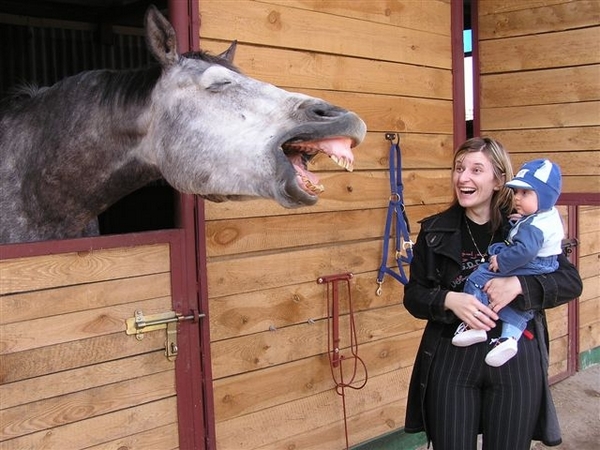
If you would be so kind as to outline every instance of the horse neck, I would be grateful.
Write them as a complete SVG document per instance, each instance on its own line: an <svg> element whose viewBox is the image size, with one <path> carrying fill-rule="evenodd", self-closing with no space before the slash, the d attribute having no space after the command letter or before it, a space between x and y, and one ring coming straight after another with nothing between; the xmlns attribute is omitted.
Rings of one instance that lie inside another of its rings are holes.
<svg viewBox="0 0 600 450"><path fill-rule="evenodd" d="M61 218L62 222L57 226L75 229L85 227L87 223L121 198L152 181L161 178L157 168L143 162L136 154L147 133L146 106L141 102L131 102L125 105L117 100L102 98L97 94L87 103L77 99L77 93L67 92L71 88L66 85L55 91L38 113L40 119L45 118L43 129L34 132L36 136L27 176L23 183L24 199L29 196L31 207L37 210L30 213L41 223ZM58 104L65 111L57 112L46 109L53 104Z"/></svg>
<svg viewBox="0 0 600 450"><path fill-rule="evenodd" d="M60 158L55 159L53 165L46 165L43 171L45 176L36 178L30 182L31 191L36 193L38 208L50 211L59 207L66 217L95 217L123 197L160 177L158 170L144 164L129 154L131 149L126 147L117 149L106 144L93 147L83 147L78 155L74 155L67 161ZM71 161L77 161L78 165L65 168ZM54 180L61 180L58 187Z"/></svg>

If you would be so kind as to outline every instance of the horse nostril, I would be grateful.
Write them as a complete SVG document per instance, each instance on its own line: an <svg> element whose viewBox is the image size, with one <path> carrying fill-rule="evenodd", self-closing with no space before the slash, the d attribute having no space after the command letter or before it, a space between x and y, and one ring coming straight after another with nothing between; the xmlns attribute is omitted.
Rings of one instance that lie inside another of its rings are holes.
<svg viewBox="0 0 600 450"><path fill-rule="evenodd" d="M319 118L337 118L346 113L347 111L341 108L332 105L326 104L321 104L315 105L313 104L306 108L308 115Z"/></svg>

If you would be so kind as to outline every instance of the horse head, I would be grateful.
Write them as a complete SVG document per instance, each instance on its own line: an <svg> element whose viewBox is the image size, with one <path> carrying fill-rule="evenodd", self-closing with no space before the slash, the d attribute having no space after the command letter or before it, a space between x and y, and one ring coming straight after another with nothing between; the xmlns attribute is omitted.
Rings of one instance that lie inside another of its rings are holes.
<svg viewBox="0 0 600 450"><path fill-rule="evenodd" d="M337 164L350 172L353 167L352 148L362 141L366 132L366 125L356 114L316 98L287 91L243 75L232 63L236 43L221 55L213 56L200 52L178 55L175 33L171 25L154 6L146 12L146 34L149 49L162 67L162 74L155 87L152 100L154 112L144 148L145 159L158 167L163 177L175 188L183 192L201 195L213 201L251 197L272 198L286 208L314 204L323 190L318 178L307 169L307 162L318 153L325 153Z"/></svg>

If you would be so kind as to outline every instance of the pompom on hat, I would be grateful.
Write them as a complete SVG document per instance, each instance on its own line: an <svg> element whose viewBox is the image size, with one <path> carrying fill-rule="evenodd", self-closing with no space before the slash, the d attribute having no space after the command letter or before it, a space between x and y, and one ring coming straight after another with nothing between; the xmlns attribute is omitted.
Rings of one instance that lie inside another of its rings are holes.
<svg viewBox="0 0 600 450"><path fill-rule="evenodd" d="M536 192L538 199L538 209L542 211L551 209L555 204L561 192L562 180L560 167L556 164L547 159L537 159L524 164L514 178L505 185L511 188L518 188L532 190Z"/></svg>

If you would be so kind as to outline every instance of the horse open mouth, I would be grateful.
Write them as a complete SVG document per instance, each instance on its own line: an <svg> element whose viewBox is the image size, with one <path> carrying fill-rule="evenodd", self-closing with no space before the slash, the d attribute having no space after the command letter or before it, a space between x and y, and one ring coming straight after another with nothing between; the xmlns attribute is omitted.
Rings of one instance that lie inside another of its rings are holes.
<svg viewBox="0 0 600 450"><path fill-rule="evenodd" d="M290 140L283 144L282 148L295 170L299 186L310 195L317 196L325 190L323 185L319 183L319 178L307 169L308 162L318 153L325 153L338 165L348 171L352 172L353 168L354 156L351 149L353 142L351 138L345 137L334 137L323 139L307 141Z"/></svg>

